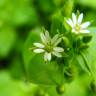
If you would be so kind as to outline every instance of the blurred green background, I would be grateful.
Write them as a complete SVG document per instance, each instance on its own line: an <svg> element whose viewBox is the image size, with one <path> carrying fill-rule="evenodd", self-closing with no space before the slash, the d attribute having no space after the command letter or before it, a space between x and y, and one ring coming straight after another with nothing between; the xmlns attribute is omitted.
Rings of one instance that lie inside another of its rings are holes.
<svg viewBox="0 0 96 96"><path fill-rule="evenodd" d="M39 75L34 73L39 71L33 71L35 67L31 68L30 66L31 74L33 79L31 80L28 79L29 77L26 70L27 64L30 60L34 54L31 53L33 52L29 52L28 48L32 47L32 45L33 41L38 40L39 40L39 32L41 32L41 28L42 26L49 30L52 23L54 17L59 18L62 22L62 18L59 17L60 13L58 12L61 12L63 17L70 17L72 12L77 12L77 10L84 13L84 20L88 20L93 22L91 26L96 26L96 0L0 0L0 96L59 96L56 91L55 88L57 86L50 85L52 86L47 85L50 83L54 84L49 80L44 80L44 82L48 82L48 84L42 84L43 80L40 78L47 78L45 75L39 78ZM90 92L85 88L86 87L87 87L86 82L89 82L90 78L85 76L83 76L78 79L74 80L73 82L69 84L65 84L66 89L64 90L66 91L64 95L61 96L96 96L96 93L95 95L89 94ZM33 60L38 60L38 58L33 58ZM38 84L38 81L41 82L41 84ZM41 67L39 65L37 69ZM84 83L86 85L85 86L84 88ZM44 68L44 72L46 71ZM35 81L35 77L36 79L37 81ZM42 70L43 68L39 69ZM59 76L58 74L57 77Z"/></svg>

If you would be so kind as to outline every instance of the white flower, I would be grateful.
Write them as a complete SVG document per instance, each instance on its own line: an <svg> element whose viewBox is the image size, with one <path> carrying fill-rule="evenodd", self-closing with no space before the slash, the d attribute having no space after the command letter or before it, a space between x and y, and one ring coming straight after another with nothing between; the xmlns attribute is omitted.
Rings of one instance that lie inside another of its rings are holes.
<svg viewBox="0 0 96 96"><path fill-rule="evenodd" d="M52 55L54 55L58 57L62 57L61 51L62 52L65 50L63 48L59 47L56 46L61 42L62 38L60 38L59 34L55 35L52 39L50 36L48 31L45 31L45 34L43 33L40 34L41 39L42 43L33 43L34 47L33 52L38 53L44 53L44 60L46 61L50 61L52 59Z"/></svg>
<svg viewBox="0 0 96 96"><path fill-rule="evenodd" d="M75 34L82 33L89 33L90 31L86 28L92 23L88 22L82 23L83 17L83 13L81 13L78 17L77 19L77 17L73 12L72 15L72 19L69 18L66 22L69 24L72 29L72 32L77 33Z"/></svg>

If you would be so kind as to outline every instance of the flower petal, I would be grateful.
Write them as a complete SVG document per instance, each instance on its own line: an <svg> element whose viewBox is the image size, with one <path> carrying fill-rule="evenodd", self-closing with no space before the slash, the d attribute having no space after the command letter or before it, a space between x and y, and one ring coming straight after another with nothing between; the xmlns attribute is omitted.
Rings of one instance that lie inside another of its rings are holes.
<svg viewBox="0 0 96 96"><path fill-rule="evenodd" d="M57 39L57 40L54 44L54 46L56 46L61 42L62 38L61 38Z"/></svg>
<svg viewBox="0 0 96 96"><path fill-rule="evenodd" d="M45 62L46 61L50 61L51 59L51 53L49 53L45 52L44 57Z"/></svg>
<svg viewBox="0 0 96 96"><path fill-rule="evenodd" d="M69 17L69 19L65 21L73 28L74 25L71 19Z"/></svg>
<svg viewBox="0 0 96 96"><path fill-rule="evenodd" d="M76 26L77 19L75 13L72 13L72 18L74 26Z"/></svg>
<svg viewBox="0 0 96 96"><path fill-rule="evenodd" d="M90 33L90 31L86 29L87 30L80 30L80 33Z"/></svg>
<svg viewBox="0 0 96 96"><path fill-rule="evenodd" d="M52 39L51 41L53 45L55 42L57 42L58 38L59 38L59 34L56 34Z"/></svg>
<svg viewBox="0 0 96 96"><path fill-rule="evenodd" d="M45 36L48 41L52 39L51 38L48 31L46 29L45 33Z"/></svg>
<svg viewBox="0 0 96 96"><path fill-rule="evenodd" d="M44 33L41 33L40 36L43 43L46 44L47 41L45 36Z"/></svg>
<svg viewBox="0 0 96 96"><path fill-rule="evenodd" d="M86 22L82 24L81 27L83 29L88 27L91 23L90 22Z"/></svg>
<svg viewBox="0 0 96 96"><path fill-rule="evenodd" d="M33 52L36 53L42 53L46 50L42 49L34 49Z"/></svg>
<svg viewBox="0 0 96 96"><path fill-rule="evenodd" d="M60 47L57 47L53 48L54 51L59 52L63 52L64 50L64 49Z"/></svg>
<svg viewBox="0 0 96 96"><path fill-rule="evenodd" d="M78 18L78 24L82 24L81 23L83 19L83 13L81 13Z"/></svg>
<svg viewBox="0 0 96 96"><path fill-rule="evenodd" d="M53 50L52 54L58 57L62 57L62 54L58 52L54 51Z"/></svg>
<svg viewBox="0 0 96 96"><path fill-rule="evenodd" d="M45 46L43 44L39 43L33 43L34 46L40 48L44 48Z"/></svg>

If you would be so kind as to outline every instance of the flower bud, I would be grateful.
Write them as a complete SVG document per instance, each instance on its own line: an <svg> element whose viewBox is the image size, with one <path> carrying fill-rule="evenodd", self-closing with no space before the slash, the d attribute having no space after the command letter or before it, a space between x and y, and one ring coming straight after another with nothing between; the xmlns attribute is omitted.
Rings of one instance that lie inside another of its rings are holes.
<svg viewBox="0 0 96 96"><path fill-rule="evenodd" d="M96 94L96 82L94 81L92 81L90 85L90 90L91 92Z"/></svg>
<svg viewBox="0 0 96 96"><path fill-rule="evenodd" d="M91 41L92 37L93 36L88 35L90 36L84 36L82 41L85 43L89 43Z"/></svg>
<svg viewBox="0 0 96 96"><path fill-rule="evenodd" d="M64 93L65 89L65 87L63 83L62 85L58 85L56 88L57 93L61 95Z"/></svg>
<svg viewBox="0 0 96 96"><path fill-rule="evenodd" d="M72 66L67 68L66 68L64 72L64 75L65 81L69 83L73 81L74 78L77 73L77 71L74 66Z"/></svg>

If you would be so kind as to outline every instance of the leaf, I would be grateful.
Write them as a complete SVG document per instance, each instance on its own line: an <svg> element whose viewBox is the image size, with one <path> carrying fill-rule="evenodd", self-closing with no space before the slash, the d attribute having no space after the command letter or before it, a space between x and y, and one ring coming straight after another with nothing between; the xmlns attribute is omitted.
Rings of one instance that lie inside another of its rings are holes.
<svg viewBox="0 0 96 96"><path fill-rule="evenodd" d="M57 62L51 62L48 64L45 63L42 55L38 55L34 56L31 60L31 61L27 66L26 68L27 70L28 79L32 82L36 83L37 84L41 84L52 85L56 85L61 83L63 79L61 78L63 78L63 74L61 73L61 69L59 69L57 64L55 63Z"/></svg>
<svg viewBox="0 0 96 96"><path fill-rule="evenodd" d="M35 29L30 32L29 33L28 38L27 36L26 40L24 44L23 51L22 50L23 54L22 52L24 63L27 64L28 64L35 55L31 50L28 49L31 48L32 48L32 44L35 42L41 41L40 40L40 36L41 28L37 28Z"/></svg>

